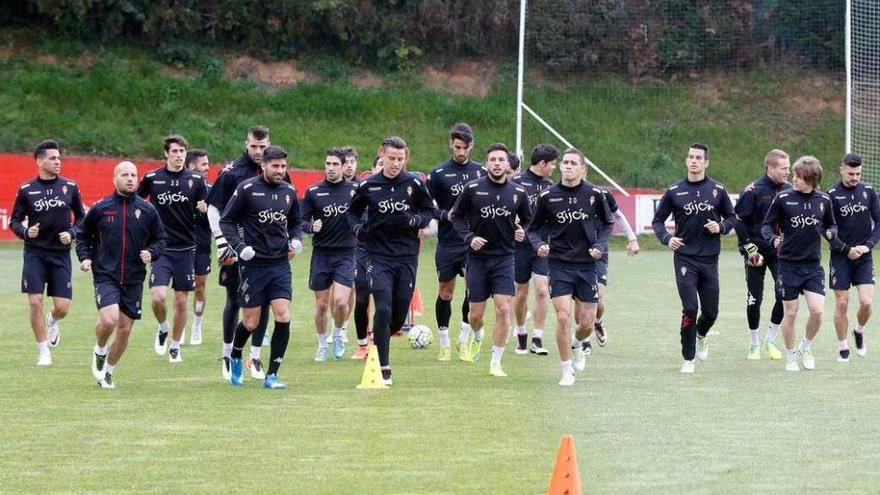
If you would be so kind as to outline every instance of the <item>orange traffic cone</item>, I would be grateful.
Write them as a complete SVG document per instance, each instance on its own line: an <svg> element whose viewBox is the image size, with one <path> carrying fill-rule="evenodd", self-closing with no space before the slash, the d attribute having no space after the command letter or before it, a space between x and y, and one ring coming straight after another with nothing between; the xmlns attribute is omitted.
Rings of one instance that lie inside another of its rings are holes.
<svg viewBox="0 0 880 495"><path fill-rule="evenodd" d="M561 440L554 468L552 474L548 490L545 495L582 495L581 485L574 447L573 438L569 435L564 435Z"/></svg>
<svg viewBox="0 0 880 495"><path fill-rule="evenodd" d="M423 316L424 310L422 300L419 289L415 287L411 301L410 309L413 316Z"/></svg>

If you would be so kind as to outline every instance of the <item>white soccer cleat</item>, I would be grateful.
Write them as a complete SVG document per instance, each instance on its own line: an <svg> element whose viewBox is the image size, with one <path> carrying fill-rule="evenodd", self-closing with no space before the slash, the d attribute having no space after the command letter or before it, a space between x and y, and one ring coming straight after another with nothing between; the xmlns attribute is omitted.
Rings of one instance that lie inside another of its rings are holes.
<svg viewBox="0 0 880 495"><path fill-rule="evenodd" d="M561 379L559 382L559 386L571 386L575 384L576 378L574 372L563 372Z"/></svg>
<svg viewBox="0 0 880 495"><path fill-rule="evenodd" d="M97 383L100 388L105 389L115 389L115 384L112 378L112 373L105 373Z"/></svg>
<svg viewBox="0 0 880 495"><path fill-rule="evenodd" d="M224 356L220 358L221 366L221 372L223 380L228 382L231 378L231 360L228 356Z"/></svg>
<svg viewBox="0 0 880 495"><path fill-rule="evenodd" d="M696 357L702 361L706 361L709 357L708 336L701 339L698 337L696 344Z"/></svg>
<svg viewBox="0 0 880 495"><path fill-rule="evenodd" d="M57 321L51 325L48 323L52 312L48 312L45 321L46 323L47 335L50 347L57 347L60 341L60 329Z"/></svg>
<svg viewBox="0 0 880 495"><path fill-rule="evenodd" d="M508 376L503 370L500 363L496 363L498 364L490 364L490 368L489 371L492 376L497 377L506 377Z"/></svg>
<svg viewBox="0 0 880 495"><path fill-rule="evenodd" d="M190 345L202 345L202 332L201 328L193 327L191 331L190 340Z"/></svg>
<svg viewBox="0 0 880 495"><path fill-rule="evenodd" d="M685 361L684 361L680 369L680 373L689 374L693 374L695 371L695 362L692 360L687 360Z"/></svg>
<svg viewBox="0 0 880 495"><path fill-rule="evenodd" d="M36 365L39 366L51 366L52 364L52 357L50 353L46 353L44 354L39 354L38 359Z"/></svg>
<svg viewBox="0 0 880 495"><path fill-rule="evenodd" d="M157 355L162 356L166 353L168 344L168 338L169 336L168 332L163 333L160 331L158 329L154 341L154 350Z"/></svg>
<svg viewBox="0 0 880 495"><path fill-rule="evenodd" d="M792 371L796 372L801 370L800 369L796 359L790 357L788 358L787 358L785 370L788 371Z"/></svg>
<svg viewBox="0 0 880 495"><path fill-rule="evenodd" d="M586 354L583 349L581 345L572 348L573 357L572 358L572 362L574 370L578 372L582 372L586 368L586 364L587 359Z"/></svg>
<svg viewBox="0 0 880 495"><path fill-rule="evenodd" d="M258 359L247 359L246 366L253 380L266 380L266 375L261 361L258 357Z"/></svg>
<svg viewBox="0 0 880 495"><path fill-rule="evenodd" d="M94 378L99 381L102 380L105 373L106 355L102 356L96 353L93 353L91 370Z"/></svg>
<svg viewBox="0 0 880 495"><path fill-rule="evenodd" d="M807 349L801 349L800 351L801 361L803 366L805 370L813 370L815 367L815 358L811 351L808 347Z"/></svg>
<svg viewBox="0 0 880 495"><path fill-rule="evenodd" d="M179 348L172 348L169 352L169 362L172 363L182 363L183 361L181 353Z"/></svg>

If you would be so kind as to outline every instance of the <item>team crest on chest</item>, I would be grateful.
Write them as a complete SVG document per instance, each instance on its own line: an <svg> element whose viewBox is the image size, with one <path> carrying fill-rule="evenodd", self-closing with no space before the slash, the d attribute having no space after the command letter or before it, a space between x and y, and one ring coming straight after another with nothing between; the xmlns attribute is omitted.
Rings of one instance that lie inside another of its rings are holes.
<svg viewBox="0 0 880 495"><path fill-rule="evenodd" d="M353 190L350 191L350 195L352 198L355 194L355 191Z"/></svg>
<svg viewBox="0 0 880 495"><path fill-rule="evenodd" d="M139 209L135 209L135 210L134 214L136 218L137 219L139 220L141 215L141 210Z"/></svg>
<svg viewBox="0 0 880 495"><path fill-rule="evenodd" d="M821 213L824 213L824 203L820 203L819 205L819 209Z"/></svg>
<svg viewBox="0 0 880 495"><path fill-rule="evenodd" d="M518 196L517 194L513 194L513 201L514 205L516 202L517 204Z"/></svg>
<svg viewBox="0 0 880 495"><path fill-rule="evenodd" d="M411 196L413 191L413 188L411 186L407 186L406 191L408 196Z"/></svg>
<svg viewBox="0 0 880 495"><path fill-rule="evenodd" d="M67 195L68 189L66 185L64 185L63 187L62 185L62 190L63 194Z"/></svg>
<svg viewBox="0 0 880 495"><path fill-rule="evenodd" d="M188 188L191 189L193 188L194 183L192 179L191 178L188 182Z"/></svg>
<svg viewBox="0 0 880 495"><path fill-rule="evenodd" d="M712 192L713 198L717 198L718 193L717 190L718 189L713 189Z"/></svg>
<svg viewBox="0 0 880 495"><path fill-rule="evenodd" d="M290 202L290 196L291 195L287 194L284 199L285 199L285 203L289 204Z"/></svg>
<svg viewBox="0 0 880 495"><path fill-rule="evenodd" d="M862 194L863 194L863 198L867 200L868 198L868 196L867 191L863 191Z"/></svg>
<svg viewBox="0 0 880 495"><path fill-rule="evenodd" d="M593 196L591 195L589 199L590 206L593 206L595 202L595 196Z"/></svg>

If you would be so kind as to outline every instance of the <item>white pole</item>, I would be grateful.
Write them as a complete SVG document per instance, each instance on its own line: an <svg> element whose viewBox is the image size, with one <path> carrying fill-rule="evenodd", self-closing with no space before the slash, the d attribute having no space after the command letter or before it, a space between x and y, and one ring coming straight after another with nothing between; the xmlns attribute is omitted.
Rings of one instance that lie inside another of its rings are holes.
<svg viewBox="0 0 880 495"><path fill-rule="evenodd" d="M845 11L845 56L846 78L846 109L845 152L852 152L852 45L852 0L847 0Z"/></svg>
<svg viewBox="0 0 880 495"><path fill-rule="evenodd" d="M543 126L556 137L566 146L570 148L574 148L574 146L552 127L533 110L529 106L522 102L522 107L538 121ZM602 177L623 194L628 197L631 195L600 169L597 165L587 158L586 157L587 164L590 168L596 170Z"/></svg>
<svg viewBox="0 0 880 495"><path fill-rule="evenodd" d="M527 0L520 0L519 44L518 63L517 98L516 109L516 154L521 160L523 156L522 143L522 116L523 94L524 69L525 29Z"/></svg>

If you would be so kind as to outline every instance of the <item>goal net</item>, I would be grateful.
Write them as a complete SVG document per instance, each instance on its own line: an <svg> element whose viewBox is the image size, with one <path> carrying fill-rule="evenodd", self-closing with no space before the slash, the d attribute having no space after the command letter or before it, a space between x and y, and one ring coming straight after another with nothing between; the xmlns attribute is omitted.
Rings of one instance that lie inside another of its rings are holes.
<svg viewBox="0 0 880 495"><path fill-rule="evenodd" d="M859 154L863 160L863 179L876 184L880 181L880 4L874 0L848 0L847 45L847 75L848 87L847 110L847 151Z"/></svg>

